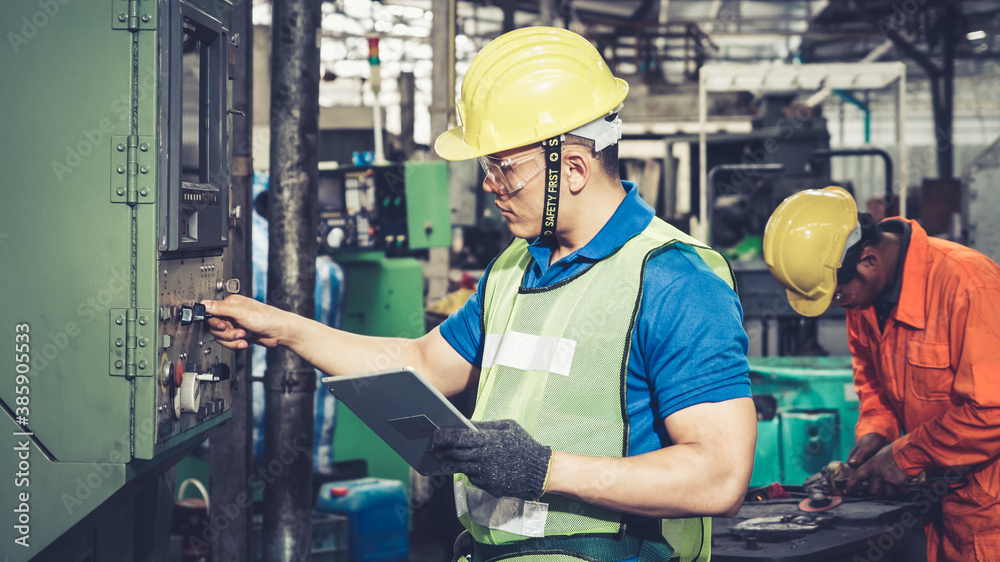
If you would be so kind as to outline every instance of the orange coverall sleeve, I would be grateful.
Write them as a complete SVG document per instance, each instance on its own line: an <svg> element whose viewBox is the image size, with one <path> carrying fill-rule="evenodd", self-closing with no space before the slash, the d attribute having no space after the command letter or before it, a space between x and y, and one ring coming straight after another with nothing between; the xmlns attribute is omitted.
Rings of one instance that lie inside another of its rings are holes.
<svg viewBox="0 0 1000 562"><path fill-rule="evenodd" d="M927 466L969 466L993 459L1000 451L1000 289L993 287L981 287L967 291L955 301L951 317L950 342L953 352L960 349L953 391L962 401L961 406L949 410L944 414L917 427L893 444L894 457L901 470L914 475Z"/></svg>
<svg viewBox="0 0 1000 562"><path fill-rule="evenodd" d="M897 439L900 433L900 425L898 419L883 392L881 384L877 376L870 349L859 340L858 328L859 320L848 318L848 343L852 358L855 390L859 397L859 417L855 430L856 440L869 433L876 433L884 436L890 441Z"/></svg>

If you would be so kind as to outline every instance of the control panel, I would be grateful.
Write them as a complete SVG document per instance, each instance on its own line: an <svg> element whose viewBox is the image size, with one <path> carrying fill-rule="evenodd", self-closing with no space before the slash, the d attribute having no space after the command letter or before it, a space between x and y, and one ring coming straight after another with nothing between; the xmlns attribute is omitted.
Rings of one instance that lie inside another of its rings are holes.
<svg viewBox="0 0 1000 562"><path fill-rule="evenodd" d="M388 253L405 253L409 248L407 228L407 205L404 175L398 166L382 166L378 167L330 170L320 171L318 198L318 224L320 245L331 252L368 251L379 250Z"/></svg>
<svg viewBox="0 0 1000 562"><path fill-rule="evenodd" d="M221 414L231 406L230 352L214 341L205 321L208 316L201 301L220 298L240 291L239 279L227 279L224 273L228 267L223 256L160 260L158 324L159 342L159 358L156 375L158 381L156 402L156 441L160 442Z"/></svg>
<svg viewBox="0 0 1000 562"><path fill-rule="evenodd" d="M330 254L377 251L391 257L406 256L430 248L450 246L451 232L447 163L441 161L401 163L377 166L320 170L317 202L319 247Z"/></svg>

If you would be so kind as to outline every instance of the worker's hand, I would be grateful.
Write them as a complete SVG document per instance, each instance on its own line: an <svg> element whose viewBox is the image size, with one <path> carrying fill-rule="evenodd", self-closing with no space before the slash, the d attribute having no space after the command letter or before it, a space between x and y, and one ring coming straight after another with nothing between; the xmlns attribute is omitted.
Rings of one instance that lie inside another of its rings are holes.
<svg viewBox="0 0 1000 562"><path fill-rule="evenodd" d="M846 484L846 489L848 493L861 489L865 489L872 494L880 496L896 496L906 493L908 489L908 483L913 478L901 470L895 461L891 443L884 446L851 475Z"/></svg>
<svg viewBox="0 0 1000 562"><path fill-rule="evenodd" d="M877 433L868 433L861 437L851 451L846 462L852 469L857 469L876 453L886 446L889 442L885 436Z"/></svg>
<svg viewBox="0 0 1000 562"><path fill-rule="evenodd" d="M267 347L275 347L278 343L282 324L288 313L246 297L236 295L232 295L222 301L202 301L211 317L206 320L216 341L225 347L232 349L246 349L251 342Z"/></svg>
<svg viewBox="0 0 1000 562"><path fill-rule="evenodd" d="M533 499L541 496L544 491L552 453L551 448L540 444L527 433L518 423L512 420L474 422L479 431L463 428L440 428L435 431L431 444L433 452L441 461L447 473L464 473L472 484L496 497L515 497L525 499Z"/></svg>

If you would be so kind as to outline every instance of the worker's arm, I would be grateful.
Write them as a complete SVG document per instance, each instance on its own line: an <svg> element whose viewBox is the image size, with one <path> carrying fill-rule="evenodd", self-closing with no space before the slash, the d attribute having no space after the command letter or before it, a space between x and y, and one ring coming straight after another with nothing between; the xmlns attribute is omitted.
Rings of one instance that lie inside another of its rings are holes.
<svg viewBox="0 0 1000 562"><path fill-rule="evenodd" d="M553 451L547 491L572 497L583 501L625 512L655 517L674 518L698 515L731 515L738 511L746 492L752 472L757 425L756 412L751 398L738 398L722 402L697 404L676 412L668 417L664 423L673 445L649 453L623 458L591 457Z"/></svg>
<svg viewBox="0 0 1000 562"><path fill-rule="evenodd" d="M335 329L310 319L234 294L223 301L205 301L206 311L214 317L207 319L212 332L219 344L232 349L245 349L253 342L267 347L280 345L288 348L323 372L332 375L351 374L411 365L448 397L467 388L475 371L472 365L454 350L440 334L437 328L417 339L375 337L358 335Z"/></svg>
<svg viewBox="0 0 1000 562"><path fill-rule="evenodd" d="M859 417L855 430L856 441L860 443L867 434L883 435L887 442L896 439L900 433L900 423L883 393L882 384L878 377L875 365L865 338L862 334L864 319L861 312L849 312L847 325L848 329L848 343L852 358L855 390L859 398ZM869 456L878 451L878 447L868 451L851 451L860 463L866 461ZM858 453L867 453L864 458L858 457Z"/></svg>
<svg viewBox="0 0 1000 562"><path fill-rule="evenodd" d="M996 458L1000 451L1000 287L992 286L963 291L953 301L954 308L949 312L950 324L949 343L951 350L960 352L956 365L952 391L961 401L961 405L948 410L944 415L924 423L893 443L893 456L901 469L911 476L930 466L973 466ZM940 376L948 376L947 369L940 369Z"/></svg>

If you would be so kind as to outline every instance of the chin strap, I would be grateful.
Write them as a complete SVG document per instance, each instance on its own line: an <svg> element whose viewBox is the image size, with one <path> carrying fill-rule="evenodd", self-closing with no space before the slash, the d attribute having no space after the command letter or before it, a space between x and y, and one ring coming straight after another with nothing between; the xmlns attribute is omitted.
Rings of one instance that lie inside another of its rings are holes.
<svg viewBox="0 0 1000 562"><path fill-rule="evenodd" d="M556 231L561 178L562 135L542 141L545 150L546 170L546 186L544 198L544 210L542 220L541 236L545 238L554 239Z"/></svg>

